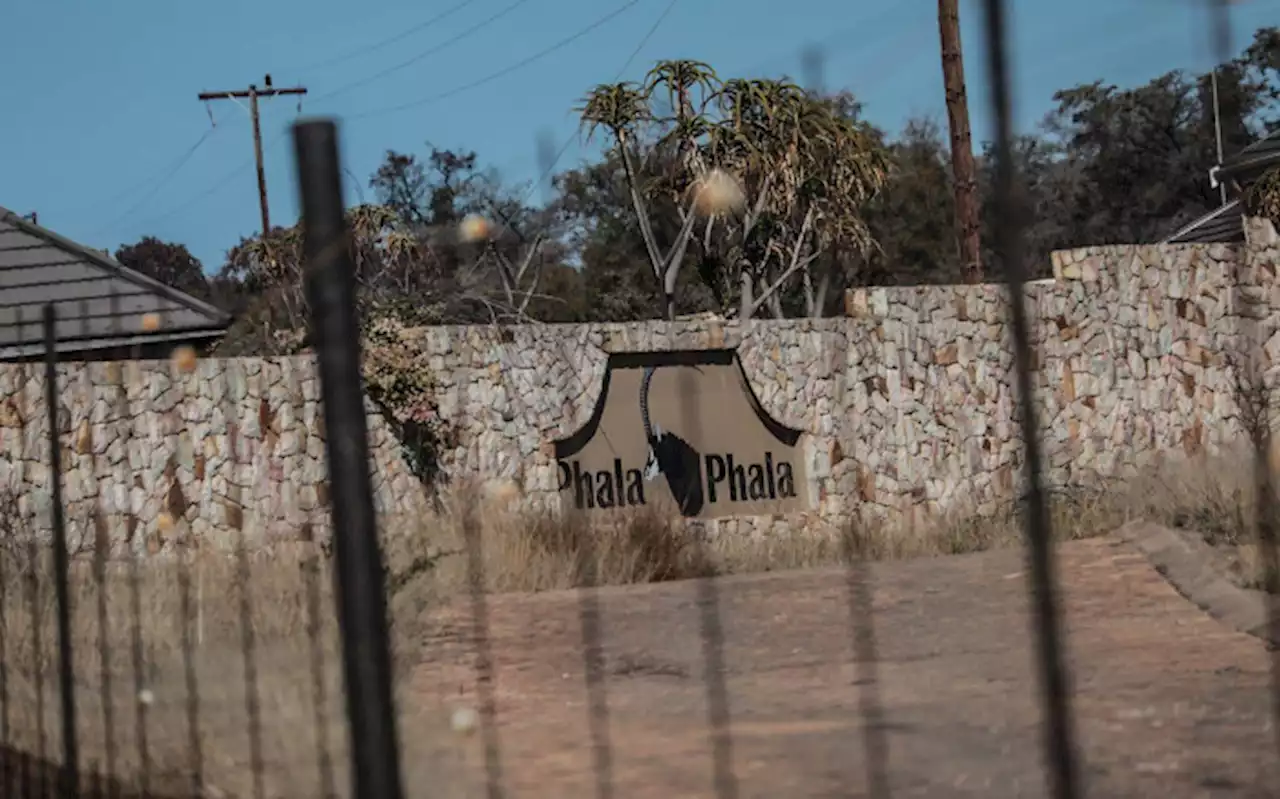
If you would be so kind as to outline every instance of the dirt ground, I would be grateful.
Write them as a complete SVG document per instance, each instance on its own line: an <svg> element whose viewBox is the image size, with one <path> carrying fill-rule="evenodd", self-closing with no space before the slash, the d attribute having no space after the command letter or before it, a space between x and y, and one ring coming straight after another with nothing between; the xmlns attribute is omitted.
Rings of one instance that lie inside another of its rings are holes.
<svg viewBox="0 0 1280 799"><path fill-rule="evenodd" d="M710 733L708 684L702 625L710 583L686 582L599 591L604 650L607 743L593 748L583 657L580 594L572 592L490 598L495 734L474 733L457 756L471 784L451 786L447 794L529 797L825 797L870 795L863 732L869 685L854 656L854 632L866 619L853 619L849 575L840 569L725 578L714 582L724 636L723 671L729 722L714 742ZM1178 594L1136 549L1113 538L1075 542L1060 549L1083 779L1090 797L1280 797L1280 764L1270 718L1268 655L1259 639L1228 629ZM894 797L1032 797L1048 795L1041 757L1040 717L1022 553L1002 552L873 565L879 724L888 745L888 780ZM470 608L464 603L435 616L410 690L425 701L479 708ZM427 757L428 742L404 741L406 759Z"/></svg>

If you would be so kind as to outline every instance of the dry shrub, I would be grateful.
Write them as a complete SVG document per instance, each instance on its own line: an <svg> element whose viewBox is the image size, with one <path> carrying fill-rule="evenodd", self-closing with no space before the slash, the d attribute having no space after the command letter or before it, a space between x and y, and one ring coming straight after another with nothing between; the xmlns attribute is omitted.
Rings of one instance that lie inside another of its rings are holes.
<svg viewBox="0 0 1280 799"><path fill-rule="evenodd" d="M73 667L82 773L107 772L107 740L115 742L111 774L126 790L139 791L144 768L137 733L138 710L145 712L150 796L196 797L192 784L198 751L206 796L254 796L248 686L255 686L265 793L269 797L334 795L321 781L320 758L327 752L337 796L348 796L348 742L330 564L315 546L291 545L256 553L244 563L225 553L188 553L183 562L174 557L141 559L135 577L128 561L109 562L102 580L95 578L91 556L72 562L69 583L72 614ZM8 722L9 746L59 762L62 754L53 576L48 557L42 557L36 572L40 595L33 607L24 595L7 595L0 629L5 645L4 711ZM439 702L406 695L413 685L398 680L400 725L413 733L415 758L405 761L406 778L424 787L438 778L451 785L461 785L459 740L449 729L449 710ZM0 562L0 577L12 586L17 562ZM403 633L414 628L393 627L393 646L404 653ZM98 616L100 598L107 609L105 647ZM135 667L134 631L140 635L141 671ZM250 683L245 651L251 652L256 678ZM195 718L197 746L192 745L191 717ZM422 787L409 795L429 795Z"/></svg>
<svg viewBox="0 0 1280 799"><path fill-rule="evenodd" d="M541 591L597 584L612 585L651 582L714 575L837 565L851 558L881 560L961 554L1022 545L1026 532L1023 502L1008 499L993 514L977 515L959 510L936 517L867 522L854 519L842 526L770 534L707 536L699 523L682 520L671 508L651 507L600 514L516 507L507 498L496 500L468 485L444 498L440 512L427 519L415 518L387 531L389 560L395 563L430 563L432 579L420 582L437 597L453 595L469 587L466 565L466 523L479 552L484 590L499 592ZM1255 493L1248 453L1162 463L1136 476L1100 481L1092 485L1052 489L1047 492L1052 529L1057 540L1067 541L1107 534L1130 520L1141 518L1200 533L1214 546L1248 549L1254 542ZM419 572L390 579L398 588Z"/></svg>
<svg viewBox="0 0 1280 799"><path fill-rule="evenodd" d="M467 558L472 552L477 556L483 590L497 592L553 590L588 585L616 585L666 581L714 574L699 527L680 518L673 510L660 505L622 510L601 517L549 508L515 509L506 501L487 498L481 488L466 485L443 499L441 510L427 519L398 520L383 531L393 595L427 572L432 579L419 582L435 595L452 595L471 586Z"/></svg>

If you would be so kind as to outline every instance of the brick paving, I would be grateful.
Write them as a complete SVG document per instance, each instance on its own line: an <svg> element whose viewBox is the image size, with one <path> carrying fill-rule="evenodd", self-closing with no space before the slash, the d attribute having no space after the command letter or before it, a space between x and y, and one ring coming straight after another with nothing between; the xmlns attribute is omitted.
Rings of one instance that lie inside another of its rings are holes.
<svg viewBox="0 0 1280 799"><path fill-rule="evenodd" d="M1269 722L1268 654L1259 640L1227 629L1183 598L1129 545L1110 538L1070 543L1060 549L1083 768L1090 797L1280 797L1277 747ZM1025 578L1020 552L1006 551L872 566L879 697L890 751L888 769L894 797L1046 797ZM827 797L868 795L854 648L848 574L838 569L723 578L715 582L724 632L732 774L739 797ZM612 797L716 797L703 665L699 582L603 589L600 598L604 634ZM491 597L500 795L515 797L598 797L586 700L578 593ZM476 693L467 607L463 605L439 613L412 686L426 700L474 706ZM448 795L484 795L480 735L467 739L466 759L476 786L455 786ZM415 758L413 735L408 735L405 757Z"/></svg>

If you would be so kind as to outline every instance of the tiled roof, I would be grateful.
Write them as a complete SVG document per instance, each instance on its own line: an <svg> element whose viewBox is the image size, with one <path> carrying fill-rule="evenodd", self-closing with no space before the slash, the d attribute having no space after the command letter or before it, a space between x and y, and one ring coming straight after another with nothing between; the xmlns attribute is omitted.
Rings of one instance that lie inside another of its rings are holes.
<svg viewBox="0 0 1280 799"><path fill-rule="evenodd" d="M104 253L75 243L0 206L0 360L28 357L43 351L42 315L45 304L53 303L57 312L59 352L84 351L145 342L217 338L231 322L226 312L120 264ZM149 313L160 314L163 329L153 332L142 330L142 315Z"/></svg>

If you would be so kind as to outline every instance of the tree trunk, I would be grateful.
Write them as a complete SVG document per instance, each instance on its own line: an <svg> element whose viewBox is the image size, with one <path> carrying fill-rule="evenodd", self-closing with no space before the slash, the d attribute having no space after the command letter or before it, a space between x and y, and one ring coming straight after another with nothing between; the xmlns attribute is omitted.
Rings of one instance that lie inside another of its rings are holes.
<svg viewBox="0 0 1280 799"><path fill-rule="evenodd" d="M959 253L966 280L972 284L982 280L982 266L980 260L980 231L977 198L977 189L966 93L960 32L958 0L939 0L938 9L942 63L950 137L950 146L955 195L955 211Z"/></svg>

